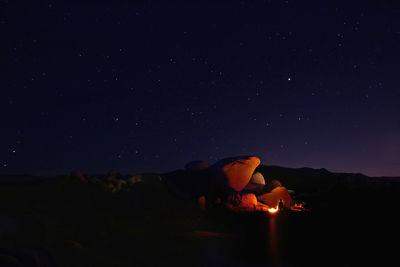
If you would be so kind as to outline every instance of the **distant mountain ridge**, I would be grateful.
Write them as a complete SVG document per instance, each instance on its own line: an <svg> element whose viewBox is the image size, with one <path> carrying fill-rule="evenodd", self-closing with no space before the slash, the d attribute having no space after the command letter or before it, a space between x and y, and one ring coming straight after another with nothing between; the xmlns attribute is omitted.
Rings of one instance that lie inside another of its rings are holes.
<svg viewBox="0 0 400 267"><path fill-rule="evenodd" d="M400 185L400 177L370 177L360 173L337 173L331 172L324 168L320 169L315 169L306 167L300 168L290 168L277 166L259 165L255 171L261 172L267 181L275 179L280 181L285 186L290 189L306 193L325 192L332 191L332 189L343 186L354 189L370 185L387 183Z"/></svg>
<svg viewBox="0 0 400 267"><path fill-rule="evenodd" d="M289 186L294 186L296 187L300 184L313 182L317 183L324 182L329 182L341 180L367 181L386 182L400 182L400 177L388 177L384 176L378 177L372 177L359 173L338 173L332 172L324 168L316 169L308 167L294 168L271 165L262 165L262 164L256 168L255 172L260 172L264 175L266 179L276 179ZM39 176L27 174L15 175L0 174L0 185L5 184L11 185L24 184L34 184L49 179L65 176L66 175L48 176ZM129 176L128 174L123 176Z"/></svg>
<svg viewBox="0 0 400 267"><path fill-rule="evenodd" d="M391 180L395 180L400 179L400 175L399 177L393 176L368 176L364 174L360 173L333 172L330 171L324 168L316 169L308 167L293 168L289 167L285 167L273 165L261 165L256 169L260 169L273 172L274 171L280 172L283 173L287 173L308 174L313 176L316 175L321 175L328 176L336 178L344 177L363 178Z"/></svg>

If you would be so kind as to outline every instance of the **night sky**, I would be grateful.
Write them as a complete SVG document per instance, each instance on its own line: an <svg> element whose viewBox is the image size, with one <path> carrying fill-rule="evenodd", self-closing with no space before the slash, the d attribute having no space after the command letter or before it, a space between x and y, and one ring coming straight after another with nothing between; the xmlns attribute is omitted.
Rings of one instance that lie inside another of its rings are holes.
<svg viewBox="0 0 400 267"><path fill-rule="evenodd" d="M102 173L114 169L124 172L163 172L181 168L189 161L201 159L211 164L224 157L249 154L259 156L263 164L290 167L326 168L331 171L364 173L373 176L400 176L400 5L393 1L109 1L23 1L1 0L0 9L1 47L0 148L0 173L56 174L77 170L89 173Z"/></svg>

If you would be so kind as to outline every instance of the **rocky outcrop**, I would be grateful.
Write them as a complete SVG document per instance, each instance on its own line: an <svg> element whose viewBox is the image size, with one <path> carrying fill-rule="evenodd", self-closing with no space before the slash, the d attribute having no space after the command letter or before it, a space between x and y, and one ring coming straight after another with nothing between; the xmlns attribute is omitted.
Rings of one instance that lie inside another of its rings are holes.
<svg viewBox="0 0 400 267"><path fill-rule="evenodd" d="M286 188L282 186L274 188L271 192L263 194L258 196L257 199L258 201L263 203L271 207L277 207L279 204L280 200L282 201L284 208L290 209L289 208L291 207L292 203L292 198Z"/></svg>
<svg viewBox="0 0 400 267"><path fill-rule="evenodd" d="M228 158L219 161L210 167L214 172L219 172L222 174L225 184L230 188L238 192L242 191L244 189L251 179L254 171L260 163L260 158L253 156L244 156L242 157Z"/></svg>
<svg viewBox="0 0 400 267"><path fill-rule="evenodd" d="M280 181L275 179L266 184L262 191L263 193L267 193L278 187L282 187L282 185Z"/></svg>
<svg viewBox="0 0 400 267"><path fill-rule="evenodd" d="M265 185L266 183L264 176L259 172L255 172L252 176L250 180L250 183L256 184Z"/></svg>
<svg viewBox="0 0 400 267"><path fill-rule="evenodd" d="M248 193L252 193L257 195L264 191L263 190L265 186L265 181L264 176L259 172L257 172L253 174L250 181L246 186L243 191Z"/></svg>
<svg viewBox="0 0 400 267"><path fill-rule="evenodd" d="M129 178L126 180L129 185L132 185L138 183L143 182L143 177L140 175L137 175L133 176Z"/></svg>
<svg viewBox="0 0 400 267"><path fill-rule="evenodd" d="M232 195L228 197L228 201L226 202L226 206L229 210L234 211L253 211L257 209L257 204L258 204L256 195L249 193L248 194L236 195Z"/></svg>

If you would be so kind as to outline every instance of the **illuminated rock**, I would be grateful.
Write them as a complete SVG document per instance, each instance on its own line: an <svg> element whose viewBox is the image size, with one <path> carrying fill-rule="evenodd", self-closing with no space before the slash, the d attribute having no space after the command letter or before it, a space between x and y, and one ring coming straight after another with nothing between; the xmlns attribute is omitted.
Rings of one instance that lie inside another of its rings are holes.
<svg viewBox="0 0 400 267"><path fill-rule="evenodd" d="M280 181L275 179L267 183L265 187L264 187L262 191L263 193L267 193L278 187L282 187L282 185Z"/></svg>
<svg viewBox="0 0 400 267"><path fill-rule="evenodd" d="M262 184L250 183L246 185L246 186L243 190L244 193L252 193L258 195L264 192L265 193L263 190L265 186L265 185Z"/></svg>
<svg viewBox="0 0 400 267"><path fill-rule="evenodd" d="M169 191L180 198L197 202L198 206L203 210L207 210L214 207L223 206L234 209L254 209L257 205L257 200L256 195L252 192L245 192L244 189L251 179L255 169L260 163L260 159L253 156L240 156L242 157L227 158L221 160L209 167L208 164L202 161L196 161L186 164L185 170L180 170L168 173L162 175L163 183ZM255 184L259 187L257 191L261 191L264 186L263 182L264 180L261 174L257 174L255 181L259 184Z"/></svg>
<svg viewBox="0 0 400 267"><path fill-rule="evenodd" d="M259 172L257 172L253 174L251 178L250 183L257 184L265 185L266 183L265 184L265 179L263 175Z"/></svg>
<svg viewBox="0 0 400 267"><path fill-rule="evenodd" d="M279 205L279 201L282 200L283 206L286 208L290 208L292 204L292 199L288 191L285 187L281 186L280 186L273 189L268 193L263 194L258 196L257 199L258 201L263 203L271 207L276 207Z"/></svg>
<svg viewBox="0 0 400 267"><path fill-rule="evenodd" d="M260 163L260 158L253 156L245 156L243 157L229 158L221 160L214 164L211 168L214 170L220 171L224 177L226 181L226 185L231 188L238 192L243 190L252 178L253 173L255 169Z"/></svg>
<svg viewBox="0 0 400 267"><path fill-rule="evenodd" d="M243 190L248 193L253 193L257 195L264 191L263 190L265 186L265 181L264 176L259 172L257 172L253 174L250 181Z"/></svg>
<svg viewBox="0 0 400 267"><path fill-rule="evenodd" d="M255 208L257 205L257 196L256 198L255 194L243 194L241 200L239 207Z"/></svg>
<svg viewBox="0 0 400 267"><path fill-rule="evenodd" d="M238 199L239 194L235 195L231 195L228 197L226 205L228 209L236 211L236 210L249 211L255 210L257 207L257 198L254 194L248 193L249 194L245 194L241 195Z"/></svg>
<svg viewBox="0 0 400 267"><path fill-rule="evenodd" d="M209 168L209 164L207 162L200 160L195 160L197 161L192 161L186 164L184 168L187 171L199 171L204 170Z"/></svg>

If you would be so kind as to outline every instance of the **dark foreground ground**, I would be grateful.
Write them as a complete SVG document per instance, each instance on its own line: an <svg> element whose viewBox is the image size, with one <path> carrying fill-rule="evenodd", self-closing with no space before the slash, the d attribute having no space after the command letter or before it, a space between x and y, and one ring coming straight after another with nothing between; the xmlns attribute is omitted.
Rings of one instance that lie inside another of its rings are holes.
<svg viewBox="0 0 400 267"><path fill-rule="evenodd" d="M260 170L267 178L270 174L279 178L284 185L295 190L298 200L305 201L311 212L284 212L273 216L257 213L234 214L221 210L202 212L193 204L177 199L169 193L161 183L149 181L135 184L127 191L112 192L106 187L82 183L67 176L42 178L41 182L32 182L31 178L3 177L0 189L0 266L205 266L368 266L396 266L398 262L398 216L399 182L395 179L374 179L365 177L327 174L322 171L304 174L308 170L288 171L263 166ZM16 179L25 180L21 182L9 182Z"/></svg>

